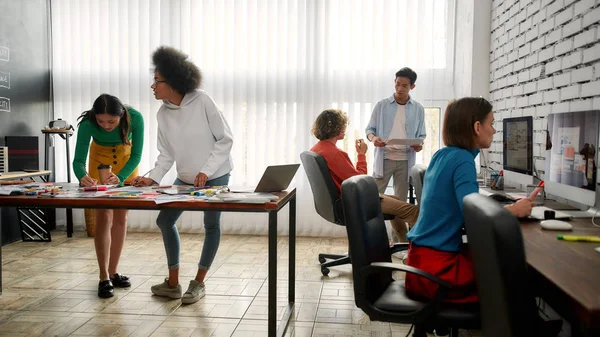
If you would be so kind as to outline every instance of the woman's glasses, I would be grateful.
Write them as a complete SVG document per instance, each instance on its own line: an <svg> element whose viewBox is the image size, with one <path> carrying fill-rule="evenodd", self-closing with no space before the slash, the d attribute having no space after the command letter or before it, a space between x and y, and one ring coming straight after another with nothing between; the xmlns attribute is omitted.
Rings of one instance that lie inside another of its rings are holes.
<svg viewBox="0 0 600 337"><path fill-rule="evenodd" d="M168 81L164 80L159 80L155 78L153 81L153 82L156 86L158 83L164 83L162 82L166 83Z"/></svg>

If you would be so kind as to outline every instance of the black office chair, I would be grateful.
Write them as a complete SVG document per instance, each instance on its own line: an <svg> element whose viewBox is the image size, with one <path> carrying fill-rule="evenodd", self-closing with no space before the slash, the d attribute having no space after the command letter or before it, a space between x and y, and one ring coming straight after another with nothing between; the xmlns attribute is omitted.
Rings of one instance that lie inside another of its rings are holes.
<svg viewBox="0 0 600 337"><path fill-rule="evenodd" d="M410 177L411 183L414 187L416 197L417 201L417 205L421 203L421 198L423 186L424 177L427 167L420 164L416 164L411 168Z"/></svg>
<svg viewBox="0 0 600 337"><path fill-rule="evenodd" d="M463 199L463 208L466 231L473 262L474 271L478 287L478 294L481 308L483 335L487 337L502 337L506 336L517 337L548 335L556 335L560 330L561 322L557 321L545 326L547 331L542 331L533 323L542 321L537 314L537 309L534 296L527 275L527 266L521 229L519 220L498 203L491 199L478 193L472 193ZM555 333L549 330L558 329Z"/></svg>
<svg viewBox="0 0 600 337"><path fill-rule="evenodd" d="M409 324L415 324L415 336L425 336L425 332L433 327L448 327L451 331L451 336L458 336L458 328L469 329L478 329L480 325L478 305L458 305L442 303L450 287L449 283L419 269L401 264L391 263L387 233L379 200L377 185L372 177L363 175L349 178L342 185L342 198L345 221L350 247L350 253L352 261L355 302L373 321L382 321ZM406 292L404 280L393 280L391 271L401 271L419 275L437 283L439 287L433 300L423 301L409 297Z"/></svg>
<svg viewBox="0 0 600 337"><path fill-rule="evenodd" d="M317 212L321 217L330 222L339 225L344 226L343 217L343 212L338 191L332 178L326 160L320 155L310 151L305 151L300 154L302 164L307 175L313 195L315 208ZM322 253L317 256L321 266L321 272L326 277L330 272L329 267L337 266L351 263L349 256L340 254L328 254ZM394 249L394 252L407 249L407 245L397 244ZM391 215L386 215L386 219L390 220L395 217ZM334 260L328 262L327 259Z"/></svg>

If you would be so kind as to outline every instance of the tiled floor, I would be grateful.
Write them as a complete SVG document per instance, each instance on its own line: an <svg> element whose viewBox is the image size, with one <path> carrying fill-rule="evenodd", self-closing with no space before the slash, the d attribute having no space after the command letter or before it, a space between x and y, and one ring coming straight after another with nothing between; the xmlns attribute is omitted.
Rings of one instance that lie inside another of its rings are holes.
<svg viewBox="0 0 600 337"><path fill-rule="evenodd" d="M193 305L181 305L180 300L169 300L151 295L150 286L163 280L167 273L164 249L160 233L129 233L119 270L133 279L131 289L117 289L114 298L102 300L96 296L97 284L97 267L92 239L79 232L72 238L66 238L64 233L56 232L51 243L19 242L2 247L3 263L3 293L0 297L0 336L170 336L214 336L255 337L266 336L267 310L267 238L258 236L224 235L215 261L206 281L207 296ZM353 302L350 266L334 267L328 277L322 277L317 260L318 252L343 253L347 248L345 239L311 238L297 238L296 305L294 315L287 332L288 336L344 337L349 336L405 337L411 326L376 322L372 322ZM182 274L180 278L184 289L195 274L203 240L203 234L182 234ZM281 299L280 316L287 296L287 238L281 237L279 241L278 295ZM461 336L479 336L478 332L461 331Z"/></svg>

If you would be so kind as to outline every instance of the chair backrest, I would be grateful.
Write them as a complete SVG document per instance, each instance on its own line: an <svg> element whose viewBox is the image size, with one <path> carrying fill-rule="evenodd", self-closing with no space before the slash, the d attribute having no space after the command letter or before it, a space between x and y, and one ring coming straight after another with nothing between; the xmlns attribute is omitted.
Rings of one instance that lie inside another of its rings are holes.
<svg viewBox="0 0 600 337"><path fill-rule="evenodd" d="M373 177L365 175L359 175L346 179L342 184L342 200L345 222L349 243L349 253L352 264L355 300L358 307L363 309L379 297L381 292L393 281L390 271L383 271L379 273L372 274L366 278L360 275L362 268L374 262L391 262L391 255L385 222L381 207L377 185Z"/></svg>
<svg viewBox="0 0 600 337"><path fill-rule="evenodd" d="M318 214L325 219L333 223L343 225L343 214L340 197L328 167L325 159L319 154L309 151L305 151L300 154L301 161L308 178L312 190L315 208Z"/></svg>
<svg viewBox="0 0 600 337"><path fill-rule="evenodd" d="M478 193L472 193L464 198L463 208L469 248L471 252L481 308L483 333L486 337L512 336L517 337L534 335L534 331L529 331L532 321L537 313L533 293L528 286L527 269L522 233L519 220L497 202Z"/></svg>
<svg viewBox="0 0 600 337"><path fill-rule="evenodd" d="M411 172L410 173L412 185L414 186L417 202L419 205L421 202L421 198L423 186L424 177L427 167L418 163L411 168Z"/></svg>

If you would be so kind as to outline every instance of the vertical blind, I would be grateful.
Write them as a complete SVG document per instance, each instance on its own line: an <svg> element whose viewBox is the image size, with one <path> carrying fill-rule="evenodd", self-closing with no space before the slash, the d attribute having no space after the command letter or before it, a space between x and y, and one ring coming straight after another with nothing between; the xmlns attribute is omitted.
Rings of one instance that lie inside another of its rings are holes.
<svg viewBox="0 0 600 337"><path fill-rule="evenodd" d="M203 72L204 82L202 86L215 100L230 124L234 135L233 155L235 167L231 177L231 185L251 185L256 183L267 165L299 163L299 153L310 148L316 141L309 131L316 116L326 108L340 108L348 113L351 121L345 140L337 144L353 158L357 156L351 145L357 137L365 137L364 130L376 101L393 95L394 73L406 65L419 73L415 88L410 95L427 107L440 107L452 97L454 0L337 0L147 0L52 0L53 80L55 115L74 123L83 110L90 109L94 99L102 93L112 94L142 112L146 124L144 148L140 173L152 168L157 156L156 113L161 103L154 99L150 86L153 78L151 54L159 45L170 45L187 53ZM345 236L343 228L326 223L314 211L312 194L302 167L293 182L298 194L297 230L299 235L320 236ZM228 213L222 217L222 233L267 234L265 216ZM130 230L155 230L156 211L131 211L129 219ZM200 212L185 212L179 223L181 231L203 231L202 217ZM56 147L56 180L66 180L66 154ZM78 212L75 217L76 225L83 226L83 216ZM176 177L173 169L162 182L168 183ZM287 212L281 212L281 224L286 223ZM369 173L372 168L372 148L369 153ZM287 232L283 224L280 233Z"/></svg>

